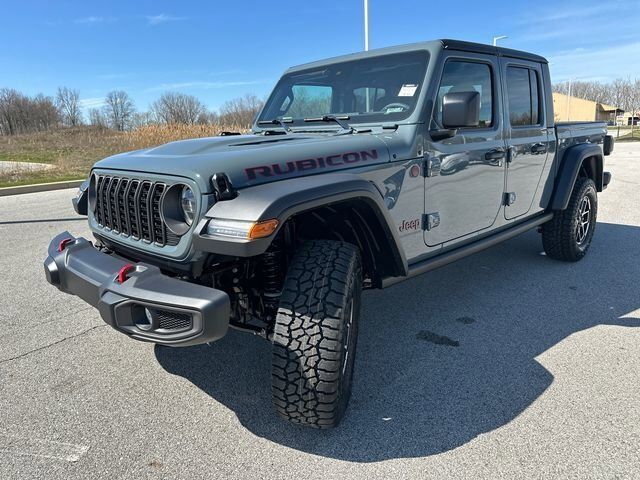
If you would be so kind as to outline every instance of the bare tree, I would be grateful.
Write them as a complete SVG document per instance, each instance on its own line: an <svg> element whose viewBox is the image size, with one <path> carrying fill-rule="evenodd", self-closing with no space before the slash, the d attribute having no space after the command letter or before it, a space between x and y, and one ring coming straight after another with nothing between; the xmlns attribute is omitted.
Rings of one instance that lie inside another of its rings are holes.
<svg viewBox="0 0 640 480"><path fill-rule="evenodd" d="M631 114L631 136L633 137L634 124L636 117L640 115L640 79L636 79L633 83L629 82L628 95L628 103L630 108L628 110Z"/></svg>
<svg viewBox="0 0 640 480"><path fill-rule="evenodd" d="M197 123L203 125L210 125L217 124L220 122L218 114L215 112L206 110L198 116Z"/></svg>
<svg viewBox="0 0 640 480"><path fill-rule="evenodd" d="M251 125L255 116L262 108L265 102L253 94L248 94L243 97L233 99L224 103L220 109L219 114L219 119L222 124L238 126L244 128L249 128Z"/></svg>
<svg viewBox="0 0 640 480"><path fill-rule="evenodd" d="M44 96L43 94L37 94L31 101L32 105L30 118L32 126L38 131L49 130L57 125L60 120L59 113L51 97Z"/></svg>
<svg viewBox="0 0 640 480"><path fill-rule="evenodd" d="M45 130L51 128L57 124L59 120L57 110L51 98L40 94L32 98L24 95L16 90L5 88L0 90L0 134L9 135Z"/></svg>
<svg viewBox="0 0 640 480"><path fill-rule="evenodd" d="M57 91L56 100L56 105L60 113L63 124L70 126L80 125L82 122L82 113L80 108L79 97L80 95L78 90L72 89L65 87L59 87Z"/></svg>
<svg viewBox="0 0 640 480"><path fill-rule="evenodd" d="M194 96L180 93L170 92L166 92L157 100L152 104L151 109L159 122L171 124L172 123L193 124L197 123L200 116L206 112L206 108L202 102Z"/></svg>
<svg viewBox="0 0 640 480"><path fill-rule="evenodd" d="M97 108L93 108L89 110L89 121L90 125L101 127L108 127L108 122L106 116L103 109Z"/></svg>
<svg viewBox="0 0 640 480"><path fill-rule="evenodd" d="M628 86L629 81L619 78L608 85L608 103L626 112L626 98Z"/></svg>
<svg viewBox="0 0 640 480"><path fill-rule="evenodd" d="M569 82L571 85L570 89L571 96L578 98L589 100L600 103L607 103L609 96L609 84L603 84L599 82L591 81L564 81L566 82L558 83L553 85L553 91L558 93L569 94Z"/></svg>
<svg viewBox="0 0 640 480"><path fill-rule="evenodd" d="M132 121L132 127L137 128L142 126L151 125L157 123L155 115L149 111L141 112L134 114Z"/></svg>
<svg viewBox="0 0 640 480"><path fill-rule="evenodd" d="M131 129L133 117L135 113L135 108L133 102L129 96L125 91L113 91L108 93L105 99L104 113L110 127L118 131L123 131Z"/></svg>

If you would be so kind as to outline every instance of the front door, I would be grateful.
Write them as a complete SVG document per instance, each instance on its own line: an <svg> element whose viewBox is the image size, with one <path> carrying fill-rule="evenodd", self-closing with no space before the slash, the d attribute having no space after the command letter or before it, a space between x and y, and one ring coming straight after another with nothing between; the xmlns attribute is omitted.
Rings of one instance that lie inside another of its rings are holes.
<svg viewBox="0 0 640 480"><path fill-rule="evenodd" d="M451 138L430 143L427 149L429 153L427 173L425 180L425 243L432 247L492 227L501 209L504 187L506 147L504 139L501 115L501 89L497 56L451 52L446 55L440 68L442 72L430 126L431 129L441 129L442 98L446 93L476 91L481 95L480 124L476 127L458 129L456 135Z"/></svg>
<svg viewBox="0 0 640 480"><path fill-rule="evenodd" d="M507 141L508 150L505 218L511 219L524 215L530 211L547 160L549 145L546 124L544 102L545 95L540 64L513 59L502 58L501 63L505 85L505 96Z"/></svg>

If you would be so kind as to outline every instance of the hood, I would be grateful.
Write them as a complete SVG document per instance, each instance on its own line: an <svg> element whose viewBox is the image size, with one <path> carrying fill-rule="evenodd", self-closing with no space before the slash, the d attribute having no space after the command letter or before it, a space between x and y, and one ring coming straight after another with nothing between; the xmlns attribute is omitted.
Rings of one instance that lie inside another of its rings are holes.
<svg viewBox="0 0 640 480"><path fill-rule="evenodd" d="M256 135L226 136L178 141L149 149L135 151L116 155L97 162L93 168L153 173L190 178L196 182L203 193L211 192L210 178L214 173L227 173L234 187L239 188L290 178L340 170L389 161L389 153L385 142L375 134L327 135L294 133L290 135L278 135L268 136Z"/></svg>

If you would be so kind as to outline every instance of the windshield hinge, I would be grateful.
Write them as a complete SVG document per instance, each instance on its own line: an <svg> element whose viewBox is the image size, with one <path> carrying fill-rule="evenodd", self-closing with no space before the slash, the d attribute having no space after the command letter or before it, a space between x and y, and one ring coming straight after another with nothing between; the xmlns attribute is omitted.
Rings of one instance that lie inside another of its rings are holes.
<svg viewBox="0 0 640 480"><path fill-rule="evenodd" d="M429 157L424 160L423 177L434 177L440 175L441 164L441 160L437 157Z"/></svg>

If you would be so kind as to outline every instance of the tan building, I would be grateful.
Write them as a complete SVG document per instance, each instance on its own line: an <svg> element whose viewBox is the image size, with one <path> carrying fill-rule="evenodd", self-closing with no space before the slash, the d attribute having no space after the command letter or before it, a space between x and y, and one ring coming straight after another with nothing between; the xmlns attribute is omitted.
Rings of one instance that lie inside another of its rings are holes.
<svg viewBox="0 0 640 480"><path fill-rule="evenodd" d="M640 126L640 112L636 111L634 116L631 112L623 112L619 109L616 120L616 124L620 126L632 126L632 117L633 119L633 126Z"/></svg>
<svg viewBox="0 0 640 480"><path fill-rule="evenodd" d="M554 114L554 119L556 122L577 121L603 121L611 124L615 124L617 116L623 114L622 110L612 106L592 101L565 95L560 93L553 92Z"/></svg>

